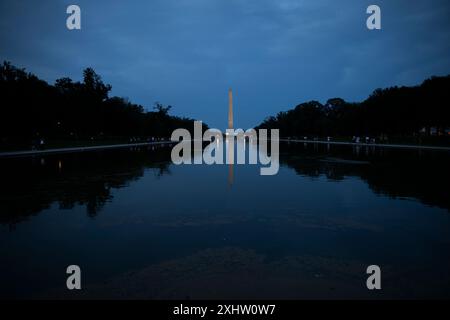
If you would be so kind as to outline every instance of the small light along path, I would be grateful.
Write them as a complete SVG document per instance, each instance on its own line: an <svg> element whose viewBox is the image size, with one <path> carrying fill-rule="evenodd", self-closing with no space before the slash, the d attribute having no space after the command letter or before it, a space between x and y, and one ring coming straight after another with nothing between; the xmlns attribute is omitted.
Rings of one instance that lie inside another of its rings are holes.
<svg viewBox="0 0 450 320"><path fill-rule="evenodd" d="M15 157L23 157L37 155L43 155L59 153L67 153L80 152L101 150L110 149L124 148L135 147L149 146L160 145L169 145L174 144L177 142L169 141L152 141L154 142L135 143L123 144L101 145L92 146L60 148L37 150L14 151L8 152L0 152L0 158Z"/></svg>
<svg viewBox="0 0 450 320"><path fill-rule="evenodd" d="M369 143L363 143L335 141L312 140L290 139L280 139L280 141L285 142L305 143L312 144L340 145L345 145L365 147L369 147L392 148L415 149L440 150L445 151L450 151L450 147L439 146L421 145L396 144L391 144Z"/></svg>

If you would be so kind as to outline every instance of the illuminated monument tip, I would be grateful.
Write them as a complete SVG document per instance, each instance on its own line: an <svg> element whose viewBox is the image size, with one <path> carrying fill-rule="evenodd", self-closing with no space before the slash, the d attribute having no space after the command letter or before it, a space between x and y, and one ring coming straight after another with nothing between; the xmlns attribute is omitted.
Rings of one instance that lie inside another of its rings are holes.
<svg viewBox="0 0 450 320"><path fill-rule="evenodd" d="M229 102L228 119L228 127L229 129L233 129L233 103L232 94L232 90L233 89L229 88L229 93L228 91L229 98Z"/></svg>

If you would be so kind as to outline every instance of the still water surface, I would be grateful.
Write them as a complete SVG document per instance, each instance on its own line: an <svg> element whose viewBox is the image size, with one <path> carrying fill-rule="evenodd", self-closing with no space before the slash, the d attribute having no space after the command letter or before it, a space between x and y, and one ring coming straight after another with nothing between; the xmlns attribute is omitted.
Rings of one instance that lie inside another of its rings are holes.
<svg viewBox="0 0 450 320"><path fill-rule="evenodd" d="M1 160L0 227L0 297L5 298L190 298L450 298L450 182L449 153L443 152L384 149L365 147L283 144L280 148L281 171L275 176L259 176L259 165L215 165L171 165L169 147L115 150ZM66 267L72 264L80 265L82 272L82 292L65 291ZM382 268L382 290L377 293L366 289L366 267L373 263Z"/></svg>

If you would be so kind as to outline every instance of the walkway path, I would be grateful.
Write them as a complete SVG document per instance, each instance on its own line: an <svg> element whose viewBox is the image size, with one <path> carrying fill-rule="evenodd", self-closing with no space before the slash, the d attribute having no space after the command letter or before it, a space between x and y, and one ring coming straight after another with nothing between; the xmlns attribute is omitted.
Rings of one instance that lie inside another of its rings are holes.
<svg viewBox="0 0 450 320"><path fill-rule="evenodd" d="M158 145L170 145L178 142L166 141L158 141L156 142L133 143L125 144L101 145L96 146L74 147L39 150L16 151L6 152L0 152L0 158L13 157L20 157L34 155L41 155L59 153L81 152L86 151L94 151L99 150L121 148L145 146ZM410 149L422 149L435 150L450 151L450 147L436 146L413 145L397 144L358 143L333 141L323 141L288 139L280 139L280 141L285 142L305 143L312 144L346 145L365 147L399 148Z"/></svg>
<svg viewBox="0 0 450 320"><path fill-rule="evenodd" d="M142 146L161 145L168 145L173 144L176 142L168 141L158 141L156 142L134 143L124 144L102 145L95 146L75 147L60 148L39 150L16 151L6 152L0 152L0 158L9 157L20 157L34 155L41 155L59 153L81 152L86 151L94 151L98 150L119 148L136 147Z"/></svg>
<svg viewBox="0 0 450 320"><path fill-rule="evenodd" d="M345 142L333 141L309 140L287 139L280 139L280 141L287 142L292 142L320 144L341 145L350 145L363 147L364 146L372 147L393 148L419 149L440 150L446 151L450 151L450 147L436 146L415 145L397 144L390 144L368 143L363 143Z"/></svg>

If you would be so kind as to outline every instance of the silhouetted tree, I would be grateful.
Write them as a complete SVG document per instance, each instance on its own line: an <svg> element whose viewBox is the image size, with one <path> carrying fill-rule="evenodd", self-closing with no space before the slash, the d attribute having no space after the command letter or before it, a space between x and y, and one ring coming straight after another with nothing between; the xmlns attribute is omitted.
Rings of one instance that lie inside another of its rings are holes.
<svg viewBox="0 0 450 320"><path fill-rule="evenodd" d="M380 135L407 136L417 136L424 127L428 132L430 127L435 127L439 132L444 133L446 129L450 128L450 111L448 106L450 102L450 76L443 77L433 77L424 81L420 86L410 87L393 87L385 89L376 89L365 101L358 103L350 103L340 98L329 99L324 106L316 101L312 101L300 104L293 109L279 113L275 116L266 118L257 128L279 128L281 136L290 136L294 137L335 135L340 136L365 135L376 136Z"/></svg>
<svg viewBox="0 0 450 320"><path fill-rule="evenodd" d="M76 139L115 137L127 138L132 137L169 137L172 131L177 128L184 128L193 131L193 119L181 118L169 115L172 106L165 106L159 102L155 104L154 111L146 112L143 106L132 103L126 98L107 96L112 88L110 84L105 84L100 76L91 68L86 68L83 72L83 81L79 82L65 77L56 80L53 86L22 69L15 67L8 62L4 62L0 67L0 98L2 102L0 109L0 148L17 147L29 147L34 140L42 138L63 140Z"/></svg>

